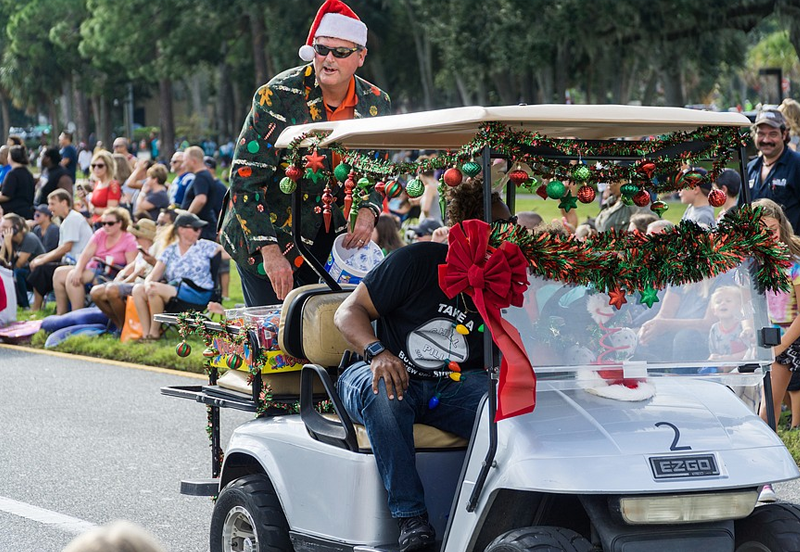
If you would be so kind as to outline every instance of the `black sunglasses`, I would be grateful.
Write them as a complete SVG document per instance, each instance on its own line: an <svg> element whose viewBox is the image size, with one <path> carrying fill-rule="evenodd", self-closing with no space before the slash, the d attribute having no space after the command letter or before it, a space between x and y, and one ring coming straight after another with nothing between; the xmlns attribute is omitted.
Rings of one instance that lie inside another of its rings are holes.
<svg viewBox="0 0 800 552"><path fill-rule="evenodd" d="M120 221L101 221L101 224L104 226L112 226L118 223Z"/></svg>
<svg viewBox="0 0 800 552"><path fill-rule="evenodd" d="M91 168L101 168L105 167L105 164L96 163L92 163L94 164L91 164Z"/></svg>
<svg viewBox="0 0 800 552"><path fill-rule="evenodd" d="M332 48L319 44L314 44L313 47L317 54L322 57L326 57L331 52L335 58L346 58L363 48L359 47L350 48L342 47Z"/></svg>

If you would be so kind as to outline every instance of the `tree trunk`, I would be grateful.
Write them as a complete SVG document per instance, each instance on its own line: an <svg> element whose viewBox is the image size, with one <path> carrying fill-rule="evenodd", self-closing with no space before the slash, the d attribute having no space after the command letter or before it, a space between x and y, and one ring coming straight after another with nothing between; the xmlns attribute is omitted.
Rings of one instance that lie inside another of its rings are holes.
<svg viewBox="0 0 800 552"><path fill-rule="evenodd" d="M250 25L251 40L253 53L253 61L255 72L255 86L259 87L268 81L269 76L272 72L268 65L266 50L264 15L256 3L251 8L248 17Z"/></svg>
<svg viewBox="0 0 800 552"><path fill-rule="evenodd" d="M75 143L82 141L88 142L89 132L89 114L87 98L84 92L80 87L76 85L79 81L79 76L73 73L73 93L75 110L76 130L74 138Z"/></svg>
<svg viewBox="0 0 800 552"><path fill-rule="evenodd" d="M561 42L557 45L556 58L556 62L554 68L554 86L553 95L551 99L554 103L564 103L565 99L565 95L568 84L567 77L568 65L568 44L565 42Z"/></svg>
<svg viewBox="0 0 800 552"><path fill-rule="evenodd" d="M217 110L218 134L216 139L219 144L232 134L232 130L231 122L233 118L232 107L233 109L233 99L231 91L230 76L230 67L227 62L223 61L217 65Z"/></svg>
<svg viewBox="0 0 800 552"><path fill-rule="evenodd" d="M60 131L66 129L70 129L74 132L74 114L72 81L69 79L65 79L62 85L61 108L60 118L63 123L63 128L53 129L55 137L59 136Z"/></svg>
<svg viewBox="0 0 800 552"><path fill-rule="evenodd" d="M412 32L417 60L425 110L431 110L433 106L433 82L430 57L430 44L427 33L419 32ZM403 4L409 21L409 29L414 29L423 27L416 20L414 16L415 11L408 0L403 0Z"/></svg>
<svg viewBox="0 0 800 552"><path fill-rule="evenodd" d="M7 98L2 94L0 94L0 119L2 119L2 124L0 124L0 144L4 144L7 142L10 125L10 112Z"/></svg>
<svg viewBox="0 0 800 552"><path fill-rule="evenodd" d="M112 139L111 108L110 101L104 94L99 96L98 123L97 121L98 132L98 139L102 141L103 148L109 151L112 151Z"/></svg>
<svg viewBox="0 0 800 552"><path fill-rule="evenodd" d="M165 159L171 159L174 152L175 138L175 126L173 106L173 100L172 81L168 78L161 78L159 81L159 94L160 112L159 116L161 145L159 155Z"/></svg>
<svg viewBox="0 0 800 552"><path fill-rule="evenodd" d="M53 98L48 102L49 108L49 115L51 130L48 140L48 144L52 146L57 145L57 137L60 133L59 126L59 108Z"/></svg>
<svg viewBox="0 0 800 552"><path fill-rule="evenodd" d="M663 69L663 82L665 97L665 102L667 106L672 106L681 107L685 105L683 89L683 84L682 73L677 64L671 64Z"/></svg>
<svg viewBox="0 0 800 552"><path fill-rule="evenodd" d="M472 100L471 96L460 75L456 74L455 76L455 80L461 101L462 106L472 105Z"/></svg>

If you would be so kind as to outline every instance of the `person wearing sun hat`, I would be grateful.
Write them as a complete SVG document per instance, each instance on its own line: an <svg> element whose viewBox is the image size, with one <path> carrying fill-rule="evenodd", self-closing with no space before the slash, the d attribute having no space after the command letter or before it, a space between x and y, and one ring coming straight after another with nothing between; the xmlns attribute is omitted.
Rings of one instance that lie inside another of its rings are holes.
<svg viewBox="0 0 800 552"><path fill-rule="evenodd" d="M157 227L155 222L149 219L141 219L128 227L128 232L136 238L138 254L133 261L125 266L117 275L113 281L96 285L91 288L90 293L93 303L113 322L117 329L121 332L125 317L126 298L131 295L135 284L143 282L145 278L153 268L155 261L154 243Z"/></svg>
<svg viewBox="0 0 800 552"><path fill-rule="evenodd" d="M283 152L276 152L273 143L288 125L334 120L374 117L391 113L391 104L388 94L355 74L356 70L363 66L367 53L367 25L341 0L326 0L318 11L299 54L307 64L284 71L258 89L238 140L231 168L230 189L225 199L219 225L221 243L235 261L241 277L245 303L249 306L278 304L294 286L318 282L318 277L293 247L291 196L281 192L278 184L285 174L281 165ZM348 248L360 247L369 242L383 197L375 192L361 204L354 227L350 232L341 208L344 190L331 190L338 199L333 205L330 231L326 230L321 212L321 198L327 178L298 180L298 184L304 192L300 211L302 239L322 263L327 259L336 235L347 232L343 245ZM337 163L330 151L320 150L324 171L332 171Z"/></svg>

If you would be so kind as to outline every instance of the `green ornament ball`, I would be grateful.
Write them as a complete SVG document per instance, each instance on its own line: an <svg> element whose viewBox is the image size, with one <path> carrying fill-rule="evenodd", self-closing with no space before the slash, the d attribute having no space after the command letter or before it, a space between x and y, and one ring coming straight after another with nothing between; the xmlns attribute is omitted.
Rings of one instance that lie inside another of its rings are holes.
<svg viewBox="0 0 800 552"><path fill-rule="evenodd" d="M640 190L639 186L635 184L631 183L625 183L620 186L620 192L625 198L632 199Z"/></svg>
<svg viewBox="0 0 800 552"><path fill-rule="evenodd" d="M371 184L370 180L366 177L363 177L358 180L357 185L360 189L365 189L369 188Z"/></svg>
<svg viewBox="0 0 800 552"><path fill-rule="evenodd" d="M421 180L417 178L413 178L407 182L406 189L407 194L411 198L416 198L422 196L425 190L425 187Z"/></svg>
<svg viewBox="0 0 800 552"><path fill-rule="evenodd" d="M668 205L664 202L659 200L652 203L650 207L650 210L656 213L660 217L669 209Z"/></svg>
<svg viewBox="0 0 800 552"><path fill-rule="evenodd" d="M184 358L189 356L191 353L191 346L185 341L181 341L176 347L176 354L180 357Z"/></svg>
<svg viewBox="0 0 800 552"><path fill-rule="evenodd" d="M461 171L466 175L471 178L476 176L481 170L481 165L473 161L465 162L461 167Z"/></svg>
<svg viewBox="0 0 800 552"><path fill-rule="evenodd" d="M547 196L552 199L561 199L566 191L566 187L561 181L557 180L552 180L547 184L546 189Z"/></svg>
<svg viewBox="0 0 800 552"><path fill-rule="evenodd" d="M288 177L283 177L279 183L279 187L281 191L285 194L292 194L296 189L297 185L295 181Z"/></svg>
<svg viewBox="0 0 800 552"><path fill-rule="evenodd" d="M587 180L591 177L591 171L587 166L583 165L579 165L579 166L575 168L572 174L574 179L579 182L583 182Z"/></svg>
<svg viewBox="0 0 800 552"><path fill-rule="evenodd" d="M337 181L344 182L347 178L352 169L351 166L346 163L342 162L337 165L334 169L334 175Z"/></svg>

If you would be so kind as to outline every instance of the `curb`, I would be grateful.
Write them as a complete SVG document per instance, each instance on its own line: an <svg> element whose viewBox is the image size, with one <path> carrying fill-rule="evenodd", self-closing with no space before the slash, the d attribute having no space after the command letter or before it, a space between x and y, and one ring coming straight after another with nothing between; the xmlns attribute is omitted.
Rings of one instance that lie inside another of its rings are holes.
<svg viewBox="0 0 800 552"><path fill-rule="evenodd" d="M67 353L56 351L51 351L16 345L0 343L0 349L7 349L16 351L47 355L55 357L116 366L159 373L182 376L195 379L208 380L207 376L202 374L132 363L74 354Z"/></svg>

